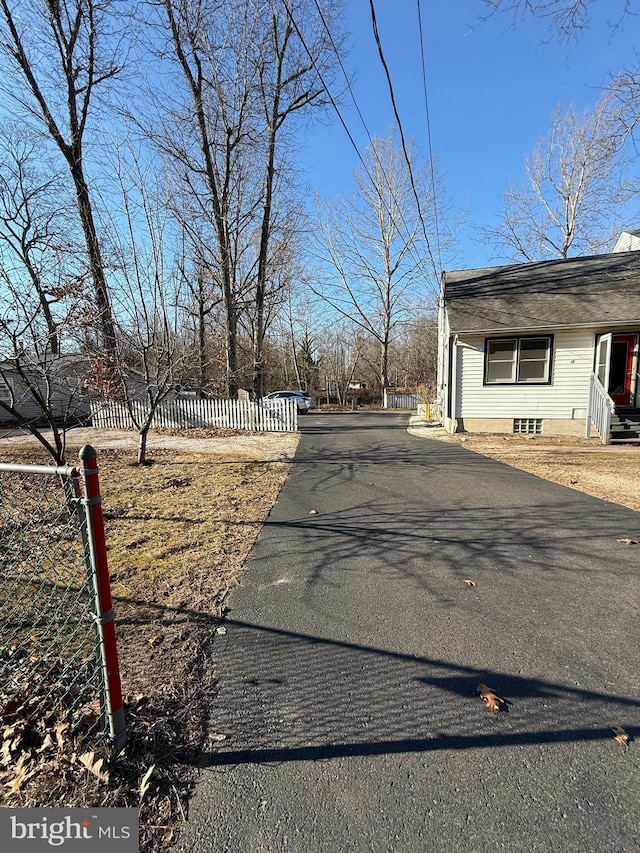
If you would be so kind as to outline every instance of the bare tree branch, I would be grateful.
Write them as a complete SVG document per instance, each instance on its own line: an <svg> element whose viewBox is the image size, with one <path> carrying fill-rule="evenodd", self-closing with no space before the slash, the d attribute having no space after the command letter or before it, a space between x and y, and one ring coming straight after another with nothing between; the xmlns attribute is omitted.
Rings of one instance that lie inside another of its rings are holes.
<svg viewBox="0 0 640 853"><path fill-rule="evenodd" d="M527 157L525 163L528 184L521 188L509 187L505 192L502 218L497 228L485 229L486 238L503 247L511 260L534 260L600 252L608 247L615 232L619 230L617 215L622 206L634 194L633 187L623 179L627 160L624 150L625 136L620 133L620 108L611 92L606 92L593 109L581 115L572 110L565 112L559 109L553 115L549 133L539 141L532 154Z"/></svg>

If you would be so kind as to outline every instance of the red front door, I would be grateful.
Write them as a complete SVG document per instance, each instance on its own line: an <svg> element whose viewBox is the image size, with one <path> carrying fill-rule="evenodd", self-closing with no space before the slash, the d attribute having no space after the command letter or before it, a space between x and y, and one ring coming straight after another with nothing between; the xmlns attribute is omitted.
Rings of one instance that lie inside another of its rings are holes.
<svg viewBox="0 0 640 853"><path fill-rule="evenodd" d="M634 355L637 339L637 335L614 335L612 338L610 359L609 394L616 405L625 406L630 405Z"/></svg>

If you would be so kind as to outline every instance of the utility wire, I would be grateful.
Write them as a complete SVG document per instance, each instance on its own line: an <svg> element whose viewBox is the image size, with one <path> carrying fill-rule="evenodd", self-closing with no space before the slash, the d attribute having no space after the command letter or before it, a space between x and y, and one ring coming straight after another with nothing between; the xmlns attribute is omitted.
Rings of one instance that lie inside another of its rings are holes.
<svg viewBox="0 0 640 853"><path fill-rule="evenodd" d="M393 187L380 156L357 100L348 74L343 63L341 54L336 44L319 1L315 0L315 5L345 80L348 91L368 139L372 155L385 180L388 189L393 193ZM384 199L377 182L370 173L369 169L365 166L365 171L381 203L384 204ZM408 234L409 228L402 211L398 206L398 211L402 220L402 225ZM296 26L297 32L309 56L311 56L302 36ZM389 212L393 219L393 211L389 210ZM338 112L344 127L345 123ZM413 246L409 250L413 255ZM361 162L363 161L358 152ZM291 17L291 12L287 10Z"/></svg>
<svg viewBox="0 0 640 853"><path fill-rule="evenodd" d="M334 40L333 35L325 17L321 6L319 0L315 0L315 5L322 23L329 39L332 48L346 82L347 88L364 129L370 144L373 145L373 139L358 103L348 74L343 63L341 54Z"/></svg>
<svg viewBox="0 0 640 853"><path fill-rule="evenodd" d="M356 153L367 175L373 183L373 178L353 136L350 131L341 113L335 100L332 95L313 54L311 52L286 0L282 1L291 22L301 43L304 48L326 94L346 133L348 138ZM333 49L337 52L336 44L333 44ZM327 26L323 19L324 24L326 29Z"/></svg>
<svg viewBox="0 0 640 853"><path fill-rule="evenodd" d="M369 180L382 200L379 187L368 166L325 80L313 54L310 50L289 6L287 0L283 0L283 4L299 39L340 122ZM418 209L418 214L432 266L437 280L438 272L431 248L416 186L411 161L409 157L401 122L395 102L395 97L391 80L378 35L373 0L371 0L372 19L374 23L374 30L381 60L387 76L392 102L402 141L403 155L407 165L411 185ZM358 104L340 54L318 0L315 0L315 4L328 37L333 51L337 58L352 100L369 140L373 155L386 180L388 187L392 189L390 180L381 161L361 110ZM408 227L406 221L403 221L404 228Z"/></svg>
<svg viewBox="0 0 640 853"><path fill-rule="evenodd" d="M425 52L421 8L421 1L417 0L417 8L422 70L422 76L426 121L430 167L433 203L434 215L434 224L436 235L436 247L438 262L438 267L441 272L442 268L437 196L436 191L434 162L432 140L427 82Z"/></svg>
<svg viewBox="0 0 640 853"><path fill-rule="evenodd" d="M417 206L417 210L430 259L437 279L438 275L438 268L431 247L422 211L422 205L417 190L412 166L407 147L401 119L397 107L393 85L379 35L374 0L369 0L373 32L382 66L387 80L393 110L400 134L403 153L407 164L410 181Z"/></svg>

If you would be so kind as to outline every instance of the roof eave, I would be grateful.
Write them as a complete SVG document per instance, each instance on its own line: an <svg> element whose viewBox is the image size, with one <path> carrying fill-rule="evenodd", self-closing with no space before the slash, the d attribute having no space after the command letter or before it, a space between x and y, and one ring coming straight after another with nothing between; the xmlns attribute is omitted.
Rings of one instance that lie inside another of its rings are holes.
<svg viewBox="0 0 640 853"><path fill-rule="evenodd" d="M636 326L640 329L640 318L615 321L606 319L598 322L563 324L548 324L532 326L503 326L492 328L456 328L450 325L450 334L472 334L479 335L508 333L538 332L577 329L594 329L620 327Z"/></svg>

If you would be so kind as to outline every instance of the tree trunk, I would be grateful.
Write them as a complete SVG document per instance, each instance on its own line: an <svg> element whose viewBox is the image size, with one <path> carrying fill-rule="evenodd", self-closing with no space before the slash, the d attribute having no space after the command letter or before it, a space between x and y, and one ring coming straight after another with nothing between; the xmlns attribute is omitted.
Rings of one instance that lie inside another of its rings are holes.
<svg viewBox="0 0 640 853"><path fill-rule="evenodd" d="M146 458L147 441L149 429L149 425L145 424L139 431L137 462L140 465L146 465Z"/></svg>
<svg viewBox="0 0 640 853"><path fill-rule="evenodd" d="M276 125L279 108L279 88L277 88L273 108L269 132L269 140L265 178L263 214L262 218L255 298L255 317L253 341L253 385L254 397L259 400L264 394L264 311L268 269L269 240L271 227L271 217L273 190L273 185L275 173Z"/></svg>
<svg viewBox="0 0 640 853"><path fill-rule="evenodd" d="M237 399L238 390L237 361L237 309L234 291L228 223L228 202L226 181L228 174L224 175L220 185L212 153L214 147L205 110L204 77L194 31L182 32L172 0L162 0L171 31L175 52L188 84L193 102L205 175L211 203L216 233L216 240L225 315L225 338L227 362L227 389L230 398ZM184 38L193 54L195 68L191 67L183 42ZM227 147L231 144L227 135Z"/></svg>
<svg viewBox="0 0 640 853"><path fill-rule="evenodd" d="M198 388L198 398L202 399L205 393L206 377L206 333L205 320L204 297L202 287L202 280L199 280L199 287L198 312L198 353L199 365Z"/></svg>
<svg viewBox="0 0 640 853"><path fill-rule="evenodd" d="M380 341L380 378L382 389L389 387L388 366L388 357L389 341L387 336Z"/></svg>
<svg viewBox="0 0 640 853"><path fill-rule="evenodd" d="M94 288L94 295L102 346L115 371L116 340L107 284L94 222L90 198L83 170L82 139L86 124L93 88L116 73L115 66L109 67L103 75L96 66L96 41L97 35L95 15L98 4L93 2L69 4L49 2L42 5L42 22L46 20L53 37L52 43L56 47L64 84L59 88L66 93L66 106L69 131L66 139L57 122L38 80L39 62L32 61L23 44L19 26L29 27L30 19L13 13L5 0L1 1L1 10L8 29L9 42L4 47L16 62L37 105L35 112L43 121L50 136L66 160L74 183L79 216L84 234ZM81 71L85 72L84 85L80 84L78 77Z"/></svg>
<svg viewBox="0 0 640 853"><path fill-rule="evenodd" d="M231 311L225 311L226 323L226 348L227 370L227 386L228 394L230 399L237 399L238 395L238 372L237 349L237 314L233 300L231 300Z"/></svg>
<svg viewBox="0 0 640 853"><path fill-rule="evenodd" d="M265 293L264 282L259 282L256 287L255 300L255 317L253 335L253 389L254 399L260 399L264 394L264 303Z"/></svg>
<svg viewBox="0 0 640 853"><path fill-rule="evenodd" d="M75 188L79 214L84 234L94 288L95 307L97 312L97 324L100 332L101 344L107 356L115 367L116 355L116 338L110 302L108 286L106 281L100 247L98 241L88 189L83 171L80 151L69 155L68 160Z"/></svg>

